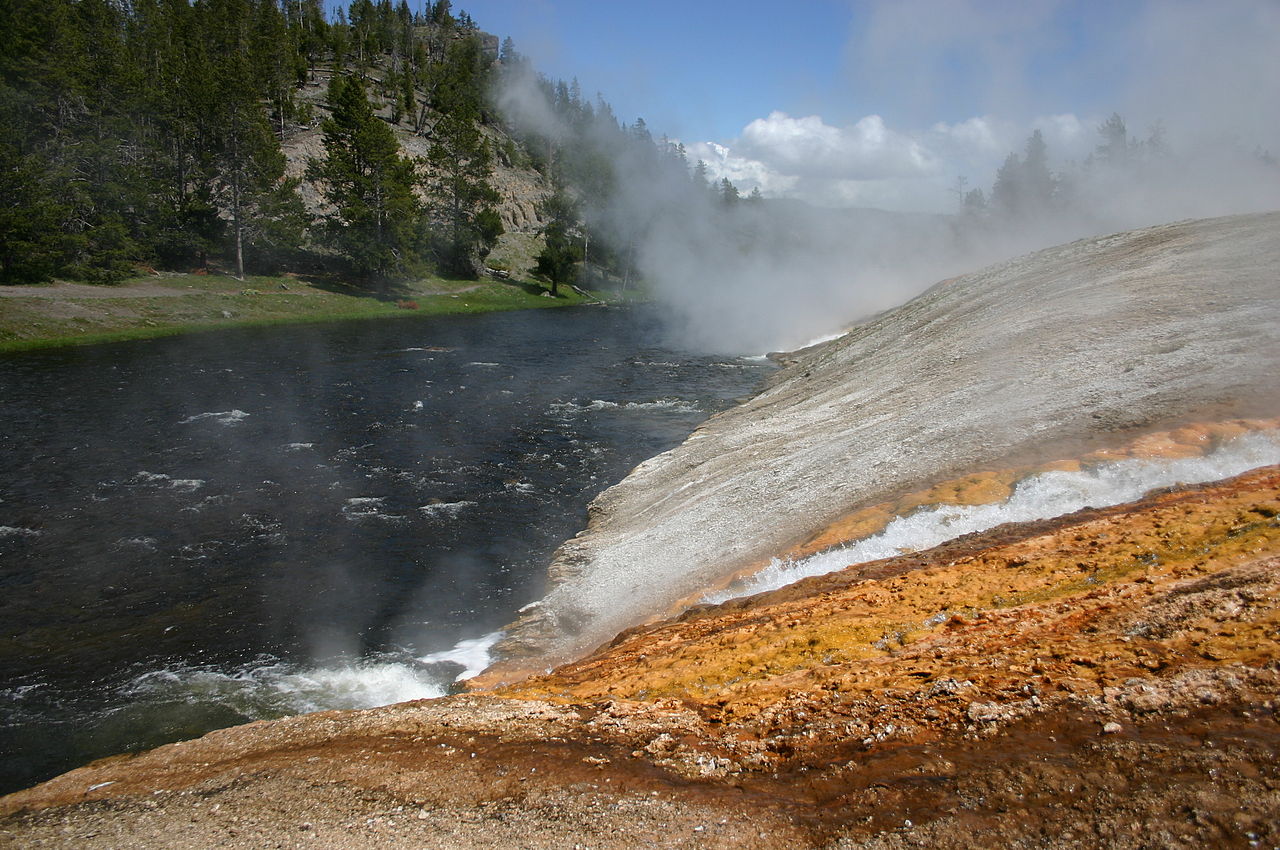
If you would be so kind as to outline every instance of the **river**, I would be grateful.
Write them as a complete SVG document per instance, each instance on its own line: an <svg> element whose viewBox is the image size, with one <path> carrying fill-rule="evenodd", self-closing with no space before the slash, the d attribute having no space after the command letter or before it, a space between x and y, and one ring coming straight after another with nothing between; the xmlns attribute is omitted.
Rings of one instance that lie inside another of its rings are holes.
<svg viewBox="0 0 1280 850"><path fill-rule="evenodd" d="M704 418L754 390L770 366L759 359L712 357L659 345L661 327L648 311L584 308L229 331L150 341L29 353L0 357L0 735L0 792L14 790L94 758L149 747L249 720L328 708L361 707L446 693L455 678L482 665L495 631L543 591L544 569L554 547L583 527L589 500L643 459L679 443Z"/></svg>

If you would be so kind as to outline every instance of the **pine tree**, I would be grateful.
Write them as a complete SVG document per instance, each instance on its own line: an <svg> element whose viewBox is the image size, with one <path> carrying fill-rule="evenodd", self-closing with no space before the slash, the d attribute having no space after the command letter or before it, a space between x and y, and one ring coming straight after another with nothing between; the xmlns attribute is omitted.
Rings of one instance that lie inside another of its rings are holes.
<svg viewBox="0 0 1280 850"><path fill-rule="evenodd" d="M578 218L578 210L566 192L559 191L543 204L543 214L549 221L544 230L545 247L536 259L535 271L551 283L551 295L558 296L558 285L571 284L576 280L578 265L584 258L583 240L571 234Z"/></svg>
<svg viewBox="0 0 1280 850"><path fill-rule="evenodd" d="M292 40L299 53L301 71L305 72L314 60L323 52L327 45L329 26L325 18L321 0L285 0L284 5Z"/></svg>
<svg viewBox="0 0 1280 850"><path fill-rule="evenodd" d="M46 164L39 156L21 153L9 140L0 141L0 284L36 283L48 280L63 269L69 256L75 253L77 242L65 229L71 213L70 206L59 202L47 178Z"/></svg>
<svg viewBox="0 0 1280 850"><path fill-rule="evenodd" d="M304 208L297 194L297 180L284 180L285 158L258 102L241 91L239 97L228 96L220 119L220 136L214 161L218 199L230 218L236 278L244 279L246 249L260 256L290 251L300 244L306 220ZM223 67L223 74L233 75L242 63L232 60Z"/></svg>
<svg viewBox="0 0 1280 850"><path fill-rule="evenodd" d="M711 191L710 180L707 166L704 160L699 159L694 166L691 176L691 181L695 189L709 195Z"/></svg>
<svg viewBox="0 0 1280 850"><path fill-rule="evenodd" d="M1110 117L1098 127L1098 132L1102 139L1096 150L1096 155L1105 163L1112 166L1123 167L1127 162L1130 150L1130 144L1126 126L1122 117L1117 113L1113 113Z"/></svg>
<svg viewBox="0 0 1280 850"><path fill-rule="evenodd" d="M416 179L413 163L399 154L399 146L390 128L375 115L360 80L347 74L332 79L327 97L333 115L322 123L325 159L310 161L307 177L321 184L325 198L334 208L325 225L335 247L349 259L357 272L382 284L403 271L415 259L421 239L422 210L413 190Z"/></svg>
<svg viewBox="0 0 1280 850"><path fill-rule="evenodd" d="M214 198L213 160L217 118L220 113L220 94L211 58L226 52L225 20L235 20L239 12L208 2L194 6L181 0L163 0L157 16L135 52L144 68L143 119L150 125L145 145L148 151L149 201L141 224L144 238L155 260L171 267L205 260L221 244L223 225Z"/></svg>
<svg viewBox="0 0 1280 850"><path fill-rule="evenodd" d="M962 203L962 214L969 217L977 217L981 216L986 212L987 206L987 200L981 188L975 188L965 193Z"/></svg>
<svg viewBox="0 0 1280 850"><path fill-rule="evenodd" d="M1020 211L1022 194L1020 184L1022 163L1017 154L1010 152L1002 165L998 170L991 192L991 205L1001 214L1010 217L1014 216Z"/></svg>
<svg viewBox="0 0 1280 850"><path fill-rule="evenodd" d="M1027 140L1022 168L1022 182L1028 205L1031 210L1040 213L1048 210L1053 200L1054 190L1054 180L1048 165L1047 145L1040 130L1036 129Z"/></svg>
<svg viewBox="0 0 1280 850"><path fill-rule="evenodd" d="M288 28L286 19L275 0L257 0L249 43L249 59L258 95L271 104L273 124L282 140L286 130L286 122L294 116L293 90L298 77L298 68L296 60L299 55L293 32Z"/></svg>
<svg viewBox="0 0 1280 850"><path fill-rule="evenodd" d="M734 207L741 199L739 191L733 183L727 178L722 178L719 185L719 197L722 204L726 207Z"/></svg>
<svg viewBox="0 0 1280 850"><path fill-rule="evenodd" d="M478 274L478 260L486 256L502 232L500 220L493 208L501 198L488 181L491 173L491 155L487 144L474 122L449 114L437 122L427 158L431 170L426 184L436 230L434 246L437 262L444 273L474 279Z"/></svg>
<svg viewBox="0 0 1280 850"><path fill-rule="evenodd" d="M0 5L0 108L0 204L0 284L40 282L58 273L78 250L79 235L70 228L76 207L56 189L71 186L70 173L61 160L60 136L50 132L61 123L59 103L72 90L67 67L53 58L58 45L72 40L69 3L21 0Z"/></svg>
<svg viewBox="0 0 1280 850"><path fill-rule="evenodd" d="M1040 130L1036 129L1028 138L1022 159L1015 153L1010 153L998 171L989 199L989 206L993 212L1007 221L1021 226L1032 220L1045 216L1061 203L1061 185L1049 169L1047 145Z"/></svg>
<svg viewBox="0 0 1280 850"><path fill-rule="evenodd" d="M436 84L430 99L441 115L432 129L432 142L427 155L430 171L426 186L436 230L434 250L438 265L445 273L466 278L476 278L480 261L487 254L503 231L500 220L493 208L501 198L488 181L493 167L489 145L479 128L486 85L486 70L478 38L469 35L449 48L447 61L436 69Z"/></svg>

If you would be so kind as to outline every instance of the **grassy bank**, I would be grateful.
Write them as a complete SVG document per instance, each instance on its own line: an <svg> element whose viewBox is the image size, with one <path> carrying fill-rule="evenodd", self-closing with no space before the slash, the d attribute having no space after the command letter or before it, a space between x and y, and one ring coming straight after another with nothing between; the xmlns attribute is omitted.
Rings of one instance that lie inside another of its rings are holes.
<svg viewBox="0 0 1280 850"><path fill-rule="evenodd" d="M137 339L222 328L361 318L400 318L564 306L591 303L592 299L562 286L559 297L549 297L544 286L531 282L453 281L432 278L402 283L381 296L333 279L287 275L279 277L251 277L243 281L220 274L163 274L130 279L112 287L57 283L44 286L0 288L0 352Z"/></svg>

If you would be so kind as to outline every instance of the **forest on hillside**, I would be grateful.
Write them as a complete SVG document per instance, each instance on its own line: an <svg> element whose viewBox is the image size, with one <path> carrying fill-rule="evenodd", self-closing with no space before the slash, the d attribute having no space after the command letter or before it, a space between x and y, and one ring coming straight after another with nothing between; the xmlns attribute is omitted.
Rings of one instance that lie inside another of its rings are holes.
<svg viewBox="0 0 1280 850"><path fill-rule="evenodd" d="M217 265L240 276L292 268L327 268L373 285L412 274L475 277L501 229L491 177L495 158L540 171L555 189L542 206L544 248L537 267L554 284L571 280L589 251L594 268L623 273L627 246L590 234L587 211L610 208L618 159L691 185L696 178L678 146L651 138L642 120L625 126L602 98L584 99L577 86L540 77L509 40L502 44L444 0L413 14L405 0L355 0L329 20L317 0L15 0L0 7L0 108L6 116L0 135L0 283L31 283L60 278L109 284L149 268L186 269ZM517 87L517 79L551 112L555 127L520 126L504 118L497 94ZM319 127L325 154L311 159L302 176L287 176L282 146L292 135ZM298 96L304 85L328 77L327 92L319 105ZM408 157L399 139L410 133L427 143L425 156ZM322 203L309 211L299 191L304 182L314 185Z"/></svg>
<svg viewBox="0 0 1280 850"><path fill-rule="evenodd" d="M1116 113L1098 127L1098 147L1085 161L1055 164L1040 130L1008 156L988 191L956 181L956 216L914 216L812 208L794 201L743 194L702 162L690 162L681 143L653 134L642 118L621 121L603 96L540 74L510 40L500 40L446 0L412 11L405 0L355 0L327 16L319 0L12 0L0 5L0 205L0 285L67 279L109 284L149 270L223 270L236 275L300 271L329 274L382 291L389 281L432 275L475 279L503 231L495 167L536 175L536 273L552 285L663 278L666 293L705 313L707 300L767 313L780 279L810 290L812 303L863 299L848 308L865 310L868 286L887 304L899 284L946 272L944 266L985 260L1078 236L1193 215L1216 215L1253 207L1280 182L1280 169L1269 152L1238 147L1191 150L1157 126L1138 139ZM322 141L299 163L300 138Z"/></svg>

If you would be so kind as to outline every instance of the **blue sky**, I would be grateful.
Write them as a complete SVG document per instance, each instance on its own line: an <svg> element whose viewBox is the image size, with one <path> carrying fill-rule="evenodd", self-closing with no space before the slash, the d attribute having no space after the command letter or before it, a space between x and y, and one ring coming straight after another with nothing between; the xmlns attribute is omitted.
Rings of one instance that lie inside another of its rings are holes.
<svg viewBox="0 0 1280 850"><path fill-rule="evenodd" d="M839 78L850 25L849 5L841 0L810 0L801 4L731 3L697 3L650 0L643 2L591 2L587 0L473 0L462 5L481 26L514 39L518 50L531 56L541 72L563 79L578 78L585 93L601 92L623 121L643 117L652 128L672 136L718 140L732 139L748 122L775 109L804 113L817 110L830 101Z"/></svg>
<svg viewBox="0 0 1280 850"><path fill-rule="evenodd" d="M708 2L665 0L455 0L483 29L513 40L540 71L554 78L578 79L585 95L599 91L627 123L643 117L654 135L668 134L746 191L758 185L767 195L793 195L818 203L928 210L945 208L956 176L965 175L971 186L987 186L1006 153L1020 148L1033 128L1042 130L1055 162L1079 161L1094 148L1098 123L1113 111L1120 111L1139 138L1158 120L1183 140L1218 128L1280 153L1275 105L1280 99L1280 0L828 0Z"/></svg>
<svg viewBox="0 0 1280 850"><path fill-rule="evenodd" d="M1126 27L1141 4L1100 0L1073 3L979 0L983 15L964 2L866 2L831 0L713 2L562 0L470 0L454 4L491 32L510 37L548 76L579 79L585 92L602 91L624 121L643 116L650 125L674 136L727 142L751 121L778 110L794 115L820 114L836 122L853 121L872 113L890 120L961 121L987 109L985 100L1004 91L992 77L1009 71L1057 112L1105 100L1107 77L1115 75L1117 55L1109 55L1107 68L1088 62L1108 35ZM904 53L914 67L904 67L887 53L915 34L917 50ZM916 84L922 70L933 89L922 98ZM920 62L919 47L930 51L926 62Z"/></svg>

